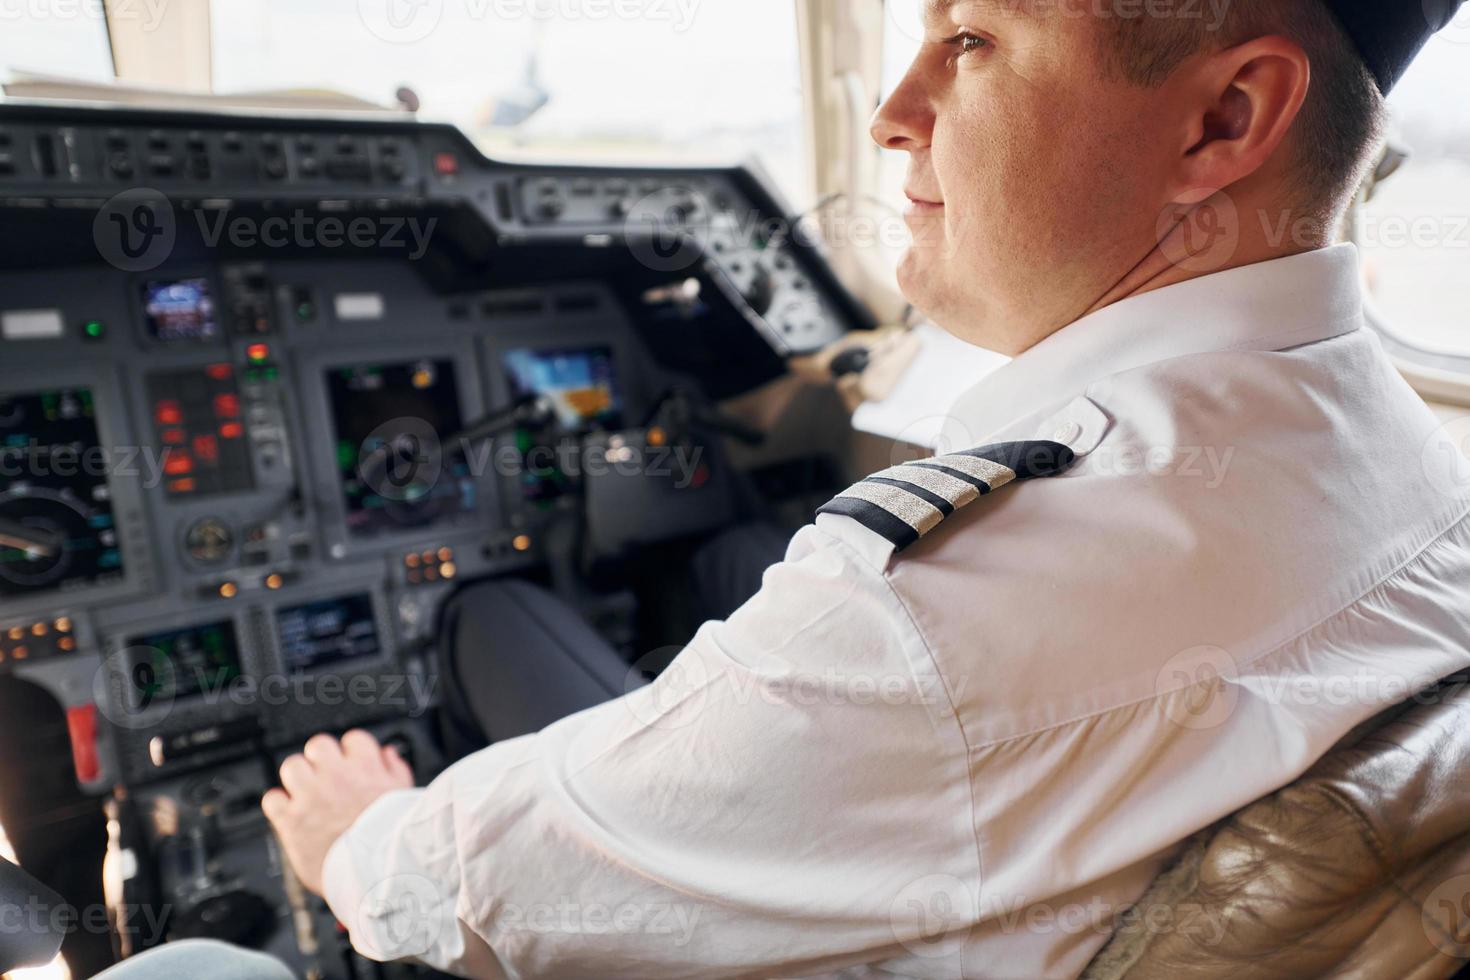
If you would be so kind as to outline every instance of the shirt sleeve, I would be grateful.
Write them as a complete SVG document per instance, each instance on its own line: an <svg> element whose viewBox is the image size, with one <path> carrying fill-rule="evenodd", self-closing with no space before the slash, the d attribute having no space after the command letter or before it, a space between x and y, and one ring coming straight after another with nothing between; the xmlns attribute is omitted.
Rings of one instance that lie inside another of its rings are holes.
<svg viewBox="0 0 1470 980"><path fill-rule="evenodd" d="M443 970L479 977L724 977L810 974L893 958L935 941L931 917L914 914L916 896L978 891L980 875L965 744L941 676L884 574L846 542L812 526L797 536L785 562L768 571L761 592L725 622L706 624L654 684L526 737L491 747L454 765L425 789L395 793L375 803L333 847L325 868L325 896L360 952L376 960L415 958Z"/></svg>

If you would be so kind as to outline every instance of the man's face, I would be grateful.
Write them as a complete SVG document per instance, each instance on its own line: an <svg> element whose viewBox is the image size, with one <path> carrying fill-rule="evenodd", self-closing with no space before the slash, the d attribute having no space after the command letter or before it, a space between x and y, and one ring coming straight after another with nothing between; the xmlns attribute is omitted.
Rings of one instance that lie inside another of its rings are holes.
<svg viewBox="0 0 1470 980"><path fill-rule="evenodd" d="M1166 166L1181 148L1168 146L1167 126L1150 125L1163 108L1161 92L1111 79L1104 68L1101 15L1089 4L1011 0L940 0L927 10L925 43L907 75L873 120L873 135L881 146L910 153L907 220L915 241L899 269L900 286L913 304L962 339L1009 354L1018 353L1075 319L1126 275L1156 243L1155 228L1165 205Z"/></svg>

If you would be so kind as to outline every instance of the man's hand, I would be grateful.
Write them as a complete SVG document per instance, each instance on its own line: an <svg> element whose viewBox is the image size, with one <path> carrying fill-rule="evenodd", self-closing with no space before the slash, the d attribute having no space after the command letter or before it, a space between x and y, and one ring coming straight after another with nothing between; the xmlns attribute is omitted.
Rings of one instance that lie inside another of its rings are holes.
<svg viewBox="0 0 1470 980"><path fill-rule="evenodd" d="M286 758L280 769L281 789L272 789L263 796L262 808L281 840L286 856L304 886L314 893L321 895L323 864L332 845L372 803L390 791L413 788L413 773L394 748L381 746L368 732L351 730L340 741L328 735L317 735L307 742L302 753Z"/></svg>

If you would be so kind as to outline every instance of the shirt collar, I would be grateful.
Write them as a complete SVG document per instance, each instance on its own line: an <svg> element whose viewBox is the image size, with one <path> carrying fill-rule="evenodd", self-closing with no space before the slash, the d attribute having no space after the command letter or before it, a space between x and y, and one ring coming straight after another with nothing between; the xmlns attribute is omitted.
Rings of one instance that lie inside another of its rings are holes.
<svg viewBox="0 0 1470 980"><path fill-rule="evenodd" d="M1343 244L1201 277L1123 300L1076 321L1026 351L962 395L949 414L944 445L983 445L990 436L1029 416L1067 402L1103 378L1178 357L1219 351L1242 350L1279 351L1325 340L1357 330L1363 323L1359 254L1355 245Z"/></svg>

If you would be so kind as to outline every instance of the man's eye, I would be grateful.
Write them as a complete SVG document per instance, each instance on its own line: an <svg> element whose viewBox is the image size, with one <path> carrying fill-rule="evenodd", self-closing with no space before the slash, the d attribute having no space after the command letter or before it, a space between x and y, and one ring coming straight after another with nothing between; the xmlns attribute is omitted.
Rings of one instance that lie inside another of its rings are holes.
<svg viewBox="0 0 1470 980"><path fill-rule="evenodd" d="M948 39L944 42L956 50L951 59L952 63L962 57L977 53L991 46L991 42L986 38L967 32L962 32Z"/></svg>

